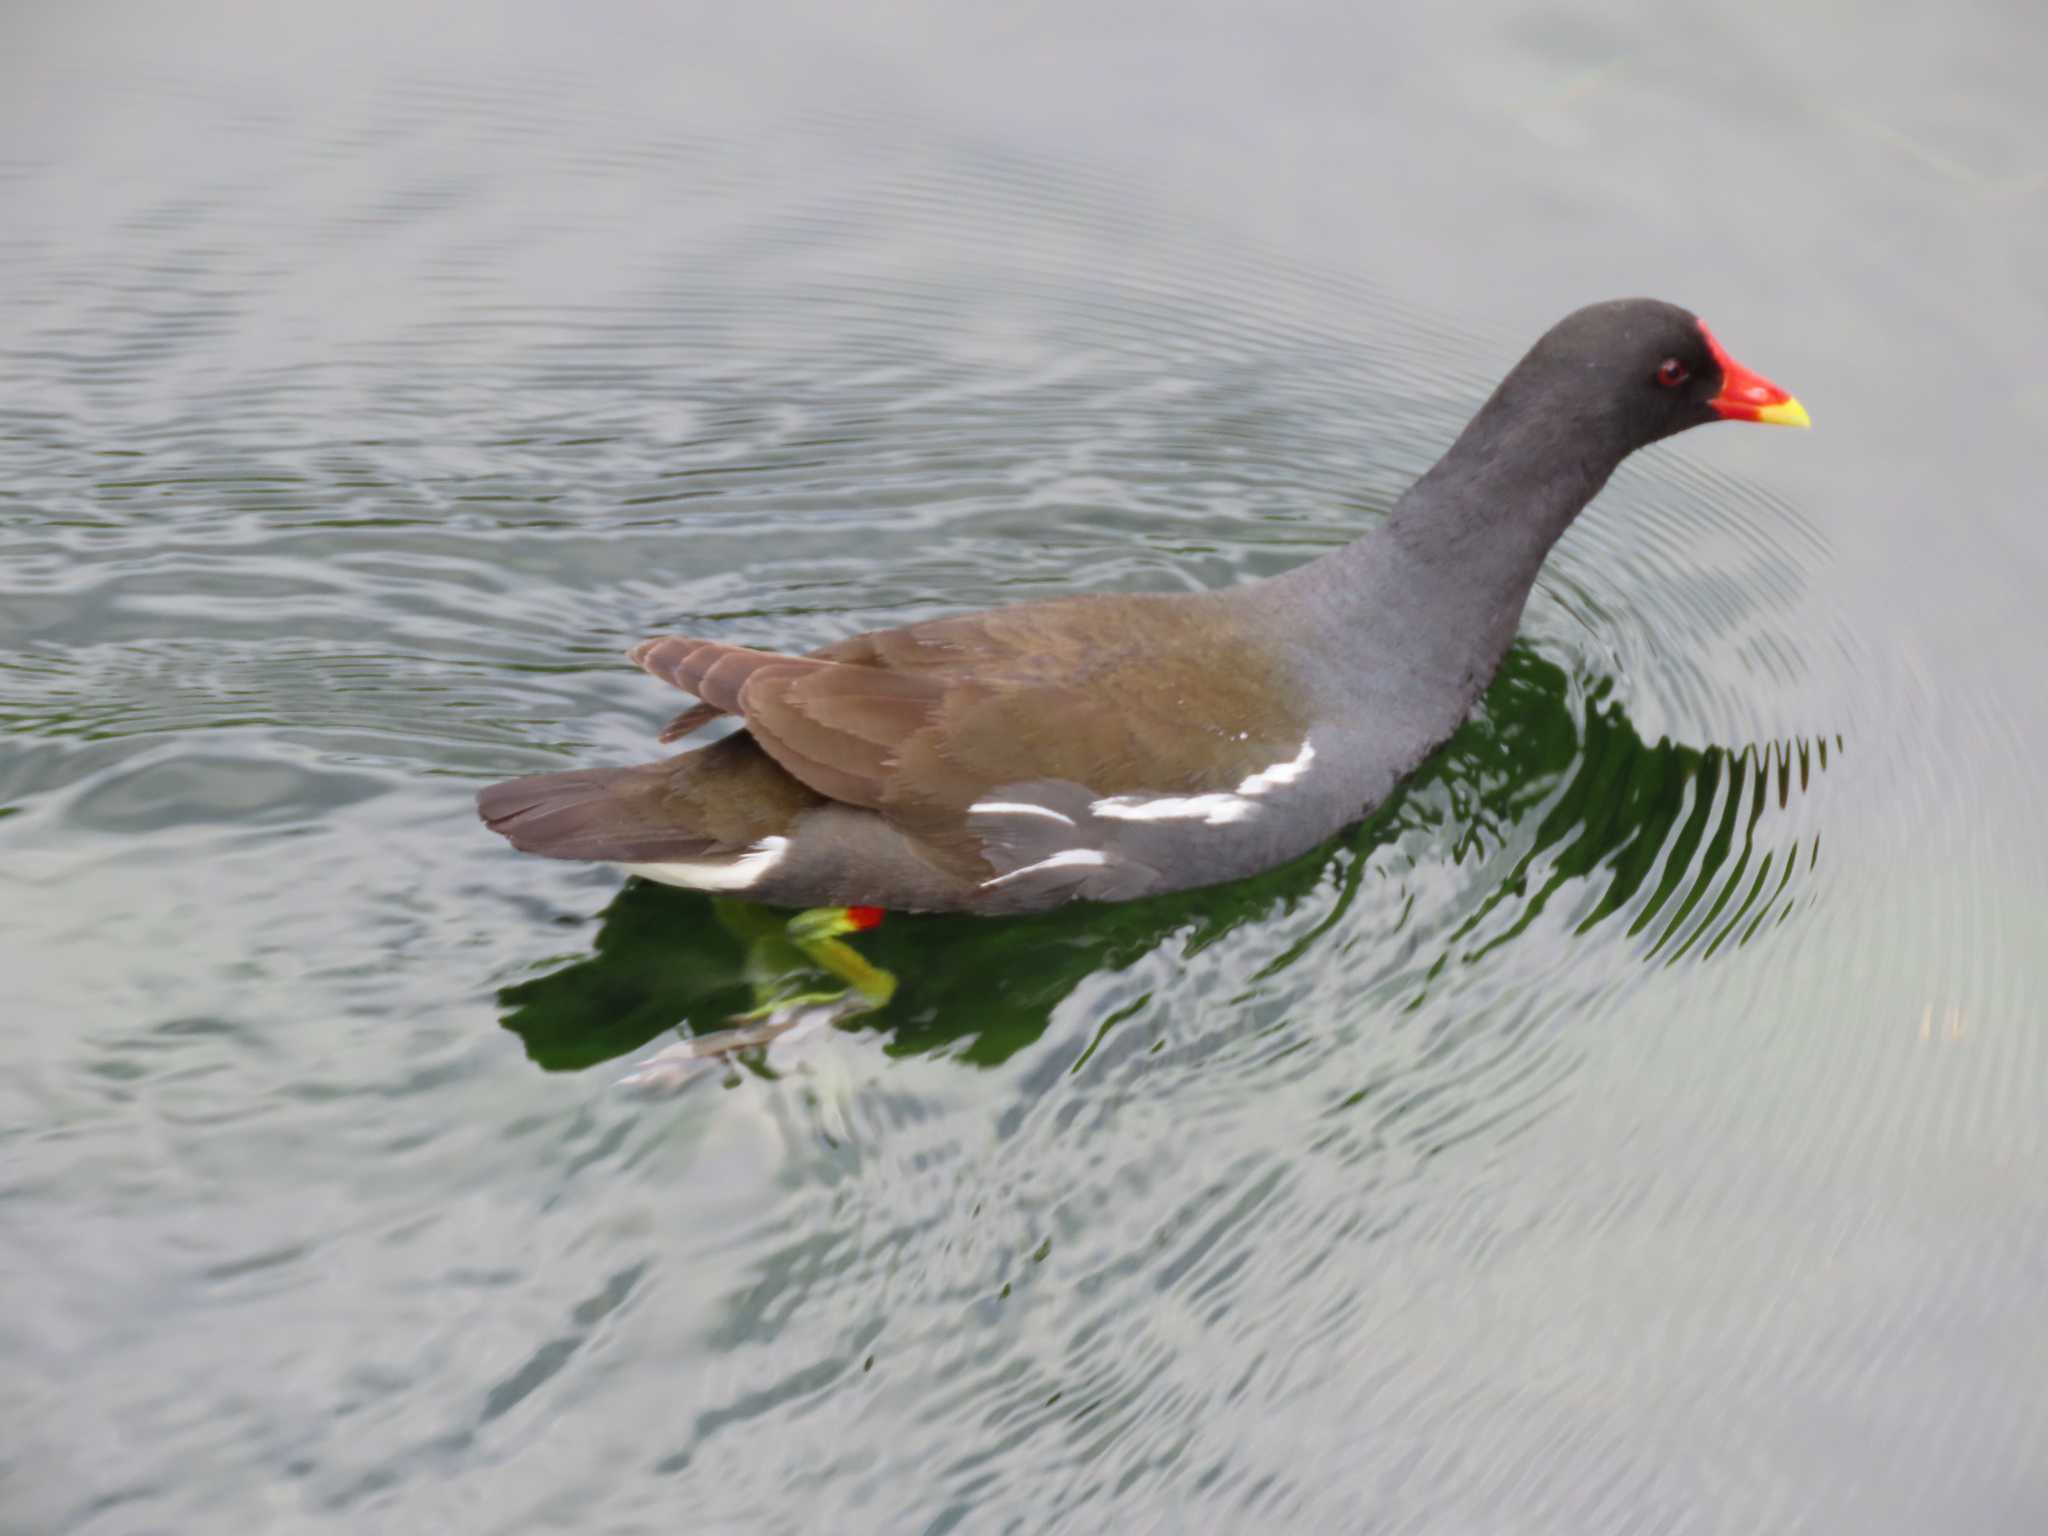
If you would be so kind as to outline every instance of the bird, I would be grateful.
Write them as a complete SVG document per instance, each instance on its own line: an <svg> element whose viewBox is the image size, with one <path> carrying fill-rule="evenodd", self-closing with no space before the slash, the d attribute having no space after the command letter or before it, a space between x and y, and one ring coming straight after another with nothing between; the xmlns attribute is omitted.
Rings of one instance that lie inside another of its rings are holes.
<svg viewBox="0 0 2048 1536"><path fill-rule="evenodd" d="M1267 579L1192 594L1079 594L863 632L800 655L683 634L647 638L627 653L637 666L694 699L659 735L668 744L728 717L740 728L710 744L650 763L577 769L493 783L477 796L482 821L522 852L605 863L650 880L798 911L788 938L871 1003L885 1002L895 982L842 942L894 911L1020 916L1076 900L1118 902L1244 878L1293 859L1368 814L1455 732L1502 664L1545 556L1628 454L1687 429L1721 419L1807 427L1808 413L1794 396L1734 361L1703 322L1678 305L1640 298L1589 304L1552 326L1507 374L1440 459L1357 541Z"/></svg>

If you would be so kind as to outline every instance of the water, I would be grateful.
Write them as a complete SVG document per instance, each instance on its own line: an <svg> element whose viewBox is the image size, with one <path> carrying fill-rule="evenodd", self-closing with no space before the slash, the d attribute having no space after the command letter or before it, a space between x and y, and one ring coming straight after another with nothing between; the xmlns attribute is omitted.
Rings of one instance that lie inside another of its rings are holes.
<svg viewBox="0 0 2048 1536"><path fill-rule="evenodd" d="M2043 1167L2043 581L2041 41L2024 10L1871 17L1740 5L1665 17L1625 7L1382 18L1335 6L1231 17L1080 9L568 13L69 9L10 21L0 172L0 944L11 985L0 1103L0 1524L11 1530L996 1530L2035 1531L2048 1523ZM1207 588L1279 569L1370 527L1532 336L1577 302L1638 291L1686 302L1814 411L1811 435L1715 428L1632 461L1551 560L1510 664L1468 730L1372 822L1290 867L1225 890L1019 922L892 918L865 946L906 978L891 1010L669 1097L621 1093L617 1079L676 1031L714 1028L745 996L735 918L698 897L514 856L471 819L474 787L519 772L643 757L674 705L619 653L667 628L797 649L880 624L1069 590Z"/></svg>

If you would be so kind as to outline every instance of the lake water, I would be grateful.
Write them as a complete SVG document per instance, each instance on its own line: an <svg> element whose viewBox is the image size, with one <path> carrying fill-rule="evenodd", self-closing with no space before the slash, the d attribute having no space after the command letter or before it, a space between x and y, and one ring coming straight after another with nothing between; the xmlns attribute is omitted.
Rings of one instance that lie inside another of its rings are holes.
<svg viewBox="0 0 2048 1536"><path fill-rule="evenodd" d="M1090 7L49 7L8 20L0 79L0 1287L0 1527L12 1531L911 1531L2030 1532L2048 1529L2048 881L2043 492L2048 342L2048 42L2029 8L1705 7ZM672 629L791 649L922 616L1083 589L1202 589L1278 570L1368 530L1538 332L1580 302L1639 292L1683 302L1813 411L1811 434L1714 428L1633 459L1558 549L1481 716L1375 819L1300 863L1227 890L1010 923L895 917L863 943L905 979L891 1008L675 1094L622 1091L633 1062L745 999L737 925L703 898L513 854L473 820L473 790L509 774L645 758L676 700L622 660L633 639Z"/></svg>

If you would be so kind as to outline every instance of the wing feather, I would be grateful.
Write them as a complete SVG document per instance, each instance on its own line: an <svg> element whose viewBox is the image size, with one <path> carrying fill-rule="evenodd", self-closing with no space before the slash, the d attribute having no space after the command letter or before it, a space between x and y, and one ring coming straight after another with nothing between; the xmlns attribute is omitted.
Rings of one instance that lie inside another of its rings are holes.
<svg viewBox="0 0 2048 1536"><path fill-rule="evenodd" d="M1095 796L1224 792L1299 747L1307 727L1293 680L1237 626L1235 608L1217 599L1125 597L1114 602L1069 598L858 635L803 657L674 636L646 640L630 654L644 669L703 701L675 718L668 732L693 729L720 712L738 714L762 749L796 779L821 794L935 832L948 825L964 830L970 806L998 786L1036 780L1077 784Z"/></svg>

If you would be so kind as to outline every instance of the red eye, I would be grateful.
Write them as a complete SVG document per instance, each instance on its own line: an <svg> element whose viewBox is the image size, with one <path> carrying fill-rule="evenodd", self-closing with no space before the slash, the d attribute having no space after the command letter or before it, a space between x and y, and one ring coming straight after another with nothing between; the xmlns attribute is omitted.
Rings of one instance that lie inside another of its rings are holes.
<svg viewBox="0 0 2048 1536"><path fill-rule="evenodd" d="M1686 382L1690 376L1690 369L1677 358L1668 358L1660 364L1655 376L1657 382L1664 387L1674 389Z"/></svg>

